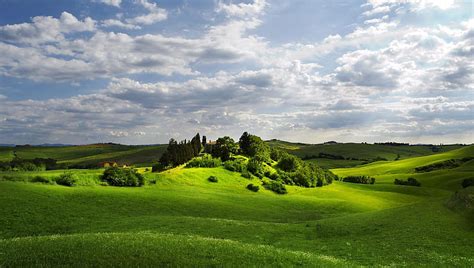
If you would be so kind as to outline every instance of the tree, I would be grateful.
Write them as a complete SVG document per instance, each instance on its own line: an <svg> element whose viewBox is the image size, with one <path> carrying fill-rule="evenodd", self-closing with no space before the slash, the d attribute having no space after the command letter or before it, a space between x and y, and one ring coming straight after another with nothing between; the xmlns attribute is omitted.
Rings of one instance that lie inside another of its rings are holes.
<svg viewBox="0 0 474 268"><path fill-rule="evenodd" d="M207 137L204 135L203 134L202 141L202 146L205 147L207 143Z"/></svg>
<svg viewBox="0 0 474 268"><path fill-rule="evenodd" d="M248 132L244 132L240 138L239 141L240 151L241 149L242 154L246 155L250 155L250 145L251 147L250 139L250 135Z"/></svg>
<svg viewBox="0 0 474 268"><path fill-rule="evenodd" d="M257 157L261 161L270 162L270 148L260 137L244 132L239 140L239 144L242 154L252 157Z"/></svg>
<svg viewBox="0 0 474 268"><path fill-rule="evenodd" d="M220 157L222 161L226 161L230 159L230 155L232 154L236 154L238 151L238 146L233 139L227 136L225 136L217 139L216 144L212 147L212 151L211 154L215 157Z"/></svg>
<svg viewBox="0 0 474 268"><path fill-rule="evenodd" d="M198 133L192 138L191 143L191 144L193 151L194 156L198 156L201 151L201 139L199 133Z"/></svg>

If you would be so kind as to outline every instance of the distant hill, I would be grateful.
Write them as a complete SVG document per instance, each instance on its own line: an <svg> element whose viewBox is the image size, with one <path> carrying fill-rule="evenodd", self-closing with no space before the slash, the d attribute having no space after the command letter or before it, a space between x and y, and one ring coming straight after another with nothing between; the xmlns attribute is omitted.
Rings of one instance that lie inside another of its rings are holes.
<svg viewBox="0 0 474 268"><path fill-rule="evenodd" d="M393 179L406 179L411 176L420 181L423 187L429 187L452 190L460 189L462 179L473 177L474 171L474 145L473 145L446 152L396 161L378 162L358 167L341 169L332 169L333 172L340 176L359 175L367 175L375 177L378 183L384 183L393 184ZM445 163L456 159L460 164L456 166L451 166L435 165ZM424 172L416 171L419 167L433 166L438 167Z"/></svg>
<svg viewBox="0 0 474 268"><path fill-rule="evenodd" d="M15 154L23 159L44 158L52 158L58 160L58 162L70 165L94 165L106 161L112 161L121 164L149 164L158 160L167 145L126 145L107 143L105 144L77 145L71 146L56 146L52 145L46 146L32 146L10 147L0 147L0 161L8 161L13 159Z"/></svg>
<svg viewBox="0 0 474 268"><path fill-rule="evenodd" d="M356 143L340 143L332 142L321 144L313 144L295 143L277 140L266 141L270 146L282 149L308 161L315 162L321 166L328 168L351 167L376 161L391 160L400 160L415 157L436 154L436 153L445 152L465 147L464 145L416 145L397 144L395 147L393 143L376 144Z"/></svg>

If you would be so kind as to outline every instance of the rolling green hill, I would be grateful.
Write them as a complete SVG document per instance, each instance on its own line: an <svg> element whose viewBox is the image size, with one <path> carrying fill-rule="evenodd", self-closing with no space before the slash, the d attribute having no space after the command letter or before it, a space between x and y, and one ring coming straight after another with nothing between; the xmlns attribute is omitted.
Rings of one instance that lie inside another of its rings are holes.
<svg viewBox="0 0 474 268"><path fill-rule="evenodd" d="M462 145L445 145L441 146L415 145L403 145L399 146L376 144L354 143L318 144L312 144L294 143L276 140L266 141L270 146L282 149L301 158L312 158L306 161L314 162L323 167L328 168L351 167L374 161L381 159L391 160L402 159L435 154L441 152L445 152L463 147ZM343 159L331 159L332 156L345 158ZM320 154L326 154L327 157L319 157Z"/></svg>
<svg viewBox="0 0 474 268"><path fill-rule="evenodd" d="M247 183L262 184L257 178L250 180L222 168L187 168L179 167L160 173L153 173L140 169L148 181L146 186L136 188L101 186L98 179L103 169L87 170L72 170L80 179L80 186L72 187L28 182L33 176L56 177L62 170L35 172L0 172L0 264L7 267L42 266L158 266L301 266L445 266L470 267L473 263L474 222L460 211L450 209L445 205L460 188L460 181L474 172L474 161L467 161L455 168L416 173L414 168L448 160L474 156L474 147L470 146L442 153L394 161L383 161L353 168L333 169L339 175L369 175L377 177L376 185L365 185L339 182L320 188L308 188L288 186L288 195L278 195L261 187L257 193L246 190ZM393 179L413 176L421 181L422 187L393 185ZM212 175L219 179L218 183L211 183L206 179Z"/></svg>
<svg viewBox="0 0 474 268"><path fill-rule="evenodd" d="M122 164L139 164L143 165L150 164L157 161L165 149L167 145L139 146L135 146L115 144L93 144L91 145L63 146L59 147L30 146L14 147L0 147L0 161L8 161L13 159L15 155L24 159L43 158L52 158L58 160L59 163L79 165L92 165L106 161L113 161Z"/></svg>
<svg viewBox="0 0 474 268"><path fill-rule="evenodd" d="M436 188L453 190L458 189L460 184L463 179L474 176L474 159L466 162L460 166L455 168L438 169L430 172L416 172L415 168L434 164L453 159L460 159L474 157L474 146L469 146L463 148L428 156L418 157L395 161L385 161L377 162L358 167L342 169L333 169L332 171L339 176L358 175L369 175L375 177L378 183L385 183L392 184L395 178L404 179L408 177L412 177L418 180L425 186Z"/></svg>

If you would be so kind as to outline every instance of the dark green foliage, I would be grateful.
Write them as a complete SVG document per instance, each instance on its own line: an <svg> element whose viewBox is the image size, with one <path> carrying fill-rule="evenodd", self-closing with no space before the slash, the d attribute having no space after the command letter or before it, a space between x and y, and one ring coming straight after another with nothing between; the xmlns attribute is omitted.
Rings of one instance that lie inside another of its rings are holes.
<svg viewBox="0 0 474 268"><path fill-rule="evenodd" d="M159 163L153 165L152 168L152 172L160 172L164 170L165 170L165 168L167 167L163 166L163 164L159 162Z"/></svg>
<svg viewBox="0 0 474 268"><path fill-rule="evenodd" d="M368 176L349 176L342 179L343 182L357 183L364 184L374 184L376 179Z"/></svg>
<svg viewBox="0 0 474 268"><path fill-rule="evenodd" d="M333 173L327 170L323 169L316 165L312 163L305 162L295 156L289 154L285 152L280 152L278 164L276 166L278 169L279 176L281 180L285 182L286 184L295 185L306 187L320 187L326 185L331 184L336 177Z"/></svg>
<svg viewBox="0 0 474 268"><path fill-rule="evenodd" d="M260 137L244 132L239 140L239 144L241 153L250 157L256 158L257 160L269 163L271 159L270 156L270 148Z"/></svg>
<svg viewBox="0 0 474 268"><path fill-rule="evenodd" d="M145 178L134 169L114 167L111 167L106 169L101 177L101 180L106 182L110 185L115 186L128 186L132 187L141 186L145 184Z"/></svg>
<svg viewBox="0 0 474 268"><path fill-rule="evenodd" d="M247 170L246 170L242 172L241 175L243 177L249 179L252 177L251 173Z"/></svg>
<svg viewBox="0 0 474 268"><path fill-rule="evenodd" d="M217 167L222 165L222 163L220 159L218 158L212 158L212 157L208 155L203 155L205 156L193 158L190 162L187 163L185 167L188 168L194 168L198 167L205 168L212 168Z"/></svg>
<svg viewBox="0 0 474 268"><path fill-rule="evenodd" d="M225 162L224 163L224 168L225 168L230 171L237 172L243 172L247 170L247 166L244 161L245 160L239 159L235 159L233 160L229 160Z"/></svg>
<svg viewBox="0 0 474 268"><path fill-rule="evenodd" d="M210 176L209 178L208 176L208 181L210 182L217 183L218 182L218 178L214 176Z"/></svg>
<svg viewBox="0 0 474 268"><path fill-rule="evenodd" d="M0 171L11 171L12 169L11 164L10 166L10 162L0 162Z"/></svg>
<svg viewBox="0 0 474 268"><path fill-rule="evenodd" d="M72 173L64 173L55 179L55 182L60 185L67 186L75 186L77 182L77 180L76 176Z"/></svg>
<svg viewBox="0 0 474 268"><path fill-rule="evenodd" d="M284 184L280 181L264 181L263 183L264 187L268 190L270 190L278 194L286 194L287 192L287 190Z"/></svg>
<svg viewBox="0 0 474 268"><path fill-rule="evenodd" d="M251 191L256 192L258 192L260 188L258 185L255 185L251 183L249 184L248 184L246 188Z"/></svg>
<svg viewBox="0 0 474 268"><path fill-rule="evenodd" d="M36 176L32 178L31 181L31 182L42 183L50 183L51 181L49 179L42 176Z"/></svg>
<svg viewBox="0 0 474 268"><path fill-rule="evenodd" d="M247 164L247 170L251 173L260 178L262 178L264 175L263 163L254 158L250 158Z"/></svg>
<svg viewBox="0 0 474 268"><path fill-rule="evenodd" d="M323 181L321 177L319 177L317 178L316 187L322 187L323 185Z"/></svg>
<svg viewBox="0 0 474 268"><path fill-rule="evenodd" d="M222 161L226 161L230 159L231 154L236 154L238 151L238 146L233 139L227 136L225 136L217 139L216 144L212 146L211 153L213 157L220 157Z"/></svg>
<svg viewBox="0 0 474 268"><path fill-rule="evenodd" d="M166 151L164 152L159 161L164 169L169 167L173 167L184 164L200 153L202 148L201 146L201 142L199 133L192 138L190 142L188 142L185 140L179 143L172 138L170 140Z"/></svg>
<svg viewBox="0 0 474 268"><path fill-rule="evenodd" d="M467 178L469 179L464 179L462 182L462 187L465 188L469 187L470 186L474 186L474 178Z"/></svg>
<svg viewBox="0 0 474 268"><path fill-rule="evenodd" d="M473 157L465 157L467 158L457 159L451 159L444 161L428 165L417 167L415 169L416 172L428 172L436 170L445 169L450 169L455 168L460 166L464 163L473 159L474 159Z"/></svg>
<svg viewBox="0 0 474 268"><path fill-rule="evenodd" d="M278 168L286 172L291 172L295 171L301 167L301 165L302 161L295 156L288 154L284 153L280 158L277 165Z"/></svg>
<svg viewBox="0 0 474 268"><path fill-rule="evenodd" d="M202 143L201 144L204 149L207 144L207 138L208 137L204 136L202 138Z"/></svg>
<svg viewBox="0 0 474 268"><path fill-rule="evenodd" d="M419 182L415 179L410 177L406 181L398 179L396 179L394 180L394 184L399 185L416 186L421 186L421 183Z"/></svg>
<svg viewBox="0 0 474 268"><path fill-rule="evenodd" d="M5 171L15 170L16 171L39 171L50 170L55 169L59 167L56 160L49 158L22 159L18 157L16 157L9 162L0 162L0 170Z"/></svg>
<svg viewBox="0 0 474 268"><path fill-rule="evenodd" d="M279 161L282 156L284 153L284 152L274 147L271 147L270 150L270 158L275 161Z"/></svg>

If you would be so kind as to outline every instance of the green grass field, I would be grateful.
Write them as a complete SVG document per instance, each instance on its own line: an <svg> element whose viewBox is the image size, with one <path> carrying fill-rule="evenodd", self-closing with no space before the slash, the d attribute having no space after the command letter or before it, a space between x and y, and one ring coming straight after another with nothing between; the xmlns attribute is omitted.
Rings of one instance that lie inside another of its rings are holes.
<svg viewBox="0 0 474 268"><path fill-rule="evenodd" d="M347 159L338 160L323 158L313 158L307 161L318 163L321 166L329 169L336 168L341 168L358 166L365 162L364 160L373 161L378 158L383 158L387 160L405 159L410 158L435 154L461 148L464 146L458 145L449 145L437 146L435 151L431 146L415 145L411 145L393 146L377 144L348 143L326 144L311 144L293 143L276 140L267 141L270 146L282 149L290 153L302 158L310 156L316 156L321 153L324 153L343 157Z"/></svg>
<svg viewBox="0 0 474 268"><path fill-rule="evenodd" d="M249 180L222 168L177 168L161 173L153 173L140 169L148 180L157 183L135 188L123 188L99 185L99 176L103 170L72 170L80 179L79 186L74 187L28 182L36 175L53 178L64 171L24 172L0 172L0 240L0 267L49 266L181 266L319 266L323 267L360 266L441 266L472 267L474 263L474 223L471 212L462 208L451 210L445 204L460 187L461 179L473 176L474 164L472 160L455 169L433 171L426 173L414 173L415 167L446 160L474 156L474 145L436 154L393 161L382 161L352 168L333 169L338 176L355 175L369 175L376 178L376 185L365 185L337 182L323 188L307 188L288 186L288 195L278 195L261 187L259 193L251 192L245 188L248 183L260 184L258 179ZM405 179L413 176L422 183L422 187L401 186L392 184L395 178ZM213 174L219 179L218 183L207 182L207 178ZM84 153L81 158L92 157Z"/></svg>
<svg viewBox="0 0 474 268"><path fill-rule="evenodd" d="M121 164L136 165L150 165L157 161L168 145L134 146L115 144L93 144L91 145L63 146L59 147L38 147L34 146L18 147L0 147L0 161L10 161L16 156L24 159L43 158L52 158L58 160L59 163L68 164L97 164L104 161L113 161Z"/></svg>

